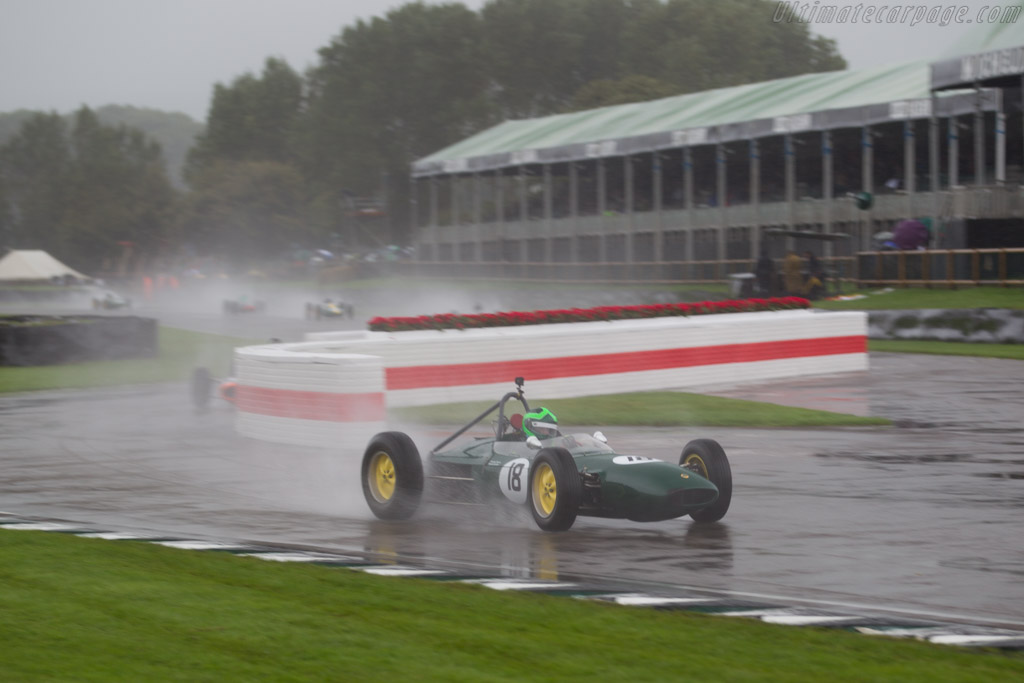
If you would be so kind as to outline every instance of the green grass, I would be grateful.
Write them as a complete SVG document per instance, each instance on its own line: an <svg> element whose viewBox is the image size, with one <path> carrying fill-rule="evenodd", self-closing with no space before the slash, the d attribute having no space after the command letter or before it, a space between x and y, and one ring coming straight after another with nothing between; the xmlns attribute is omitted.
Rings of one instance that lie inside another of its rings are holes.
<svg viewBox="0 0 1024 683"><path fill-rule="evenodd" d="M1024 658L1019 654L968 650L833 630L766 625L756 621L583 602L564 597L499 592L477 586L413 579L376 577L344 569L243 558L224 553L185 551L136 542L106 541L42 532L0 530L0 643L0 672L9 681L371 681L668 681L950 681L1015 680L1024 676Z"/></svg>
<svg viewBox="0 0 1024 683"><path fill-rule="evenodd" d="M865 294L866 298L850 301L829 301L821 300L813 302L814 307L829 310L895 310L928 309L994 308L1013 309L1024 309L1024 288L1013 287L981 286L955 289L902 288L889 290L882 288L877 288L858 290L845 287L844 294Z"/></svg>
<svg viewBox="0 0 1024 683"><path fill-rule="evenodd" d="M892 423L884 418L863 417L742 400L677 392L641 392L543 401L543 405L555 413L561 423L592 426L615 425L658 426L780 427L809 427L887 425ZM398 418L424 424L451 424L482 412L490 406L491 402L467 402L393 409L392 413Z"/></svg>
<svg viewBox="0 0 1024 683"><path fill-rule="evenodd" d="M130 384L139 384L181 380L189 376L195 366L208 366L215 375L227 374L234 347L260 342L243 339L188 331L160 326L158 330L159 354L157 358L89 362L48 366L20 367L0 367L0 393L51 389L100 387Z"/></svg>
<svg viewBox="0 0 1024 683"><path fill-rule="evenodd" d="M870 351L906 353L915 353L1013 359L1018 360L1024 360L1024 344L1003 344L933 341L901 340L869 340L868 346Z"/></svg>

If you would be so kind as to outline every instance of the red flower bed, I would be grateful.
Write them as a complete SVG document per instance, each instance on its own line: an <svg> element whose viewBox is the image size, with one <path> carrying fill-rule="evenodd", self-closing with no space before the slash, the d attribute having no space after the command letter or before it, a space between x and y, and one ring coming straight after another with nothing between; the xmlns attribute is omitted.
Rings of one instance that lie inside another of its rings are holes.
<svg viewBox="0 0 1024 683"><path fill-rule="evenodd" d="M452 313L411 317L375 317L368 322L369 330L390 332L416 330L435 330L498 327L548 324L553 323L602 321L727 313L768 311L810 308L810 303L807 299L796 297L767 298L703 302L622 306L604 306L586 309L570 309L469 314Z"/></svg>

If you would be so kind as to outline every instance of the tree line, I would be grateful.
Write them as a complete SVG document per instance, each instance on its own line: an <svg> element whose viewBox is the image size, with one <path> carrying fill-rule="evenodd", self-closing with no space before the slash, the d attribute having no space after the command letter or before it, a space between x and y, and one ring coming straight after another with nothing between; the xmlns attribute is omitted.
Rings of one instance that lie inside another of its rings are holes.
<svg viewBox="0 0 1024 683"><path fill-rule="evenodd" d="M133 241L148 254L210 253L240 262L271 258L296 245L328 245L332 239L373 245L408 241L410 163L506 119L532 117L736 85L809 72L842 69L846 66L833 41L812 35L803 23L772 23L773 2L759 0L490 0L477 12L458 4L411 3L345 28L319 51L319 62L302 75L280 59L268 58L259 74L249 73L214 88L205 126L184 160L185 189L176 189L162 166L160 148L135 128L104 125L85 107L67 125L55 114L34 113L0 148L0 232L6 246L37 246L80 266L96 268L120 251L118 242ZM349 230L354 198L374 197L385 206L386 218L369 233Z"/></svg>

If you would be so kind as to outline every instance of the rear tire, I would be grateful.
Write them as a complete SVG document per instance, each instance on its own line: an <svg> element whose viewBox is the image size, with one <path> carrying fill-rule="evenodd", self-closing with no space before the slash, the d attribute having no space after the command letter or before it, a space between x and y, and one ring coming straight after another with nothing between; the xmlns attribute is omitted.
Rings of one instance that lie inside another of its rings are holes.
<svg viewBox="0 0 1024 683"><path fill-rule="evenodd" d="M416 512L422 496L424 481L422 462L416 446L407 434L400 432L384 432L373 437L364 454L361 473L363 493L368 505L375 516L381 519L397 520L408 519Z"/></svg>
<svg viewBox="0 0 1024 683"><path fill-rule="evenodd" d="M192 401L194 406L199 409L207 409L211 394L211 389L213 381L208 369L204 367L198 367L193 370L190 388Z"/></svg>
<svg viewBox="0 0 1024 683"><path fill-rule="evenodd" d="M577 516L582 497L582 482L573 457L565 448L545 448L539 451L530 468L528 501L536 524L544 531L566 531L572 526Z"/></svg>
<svg viewBox="0 0 1024 683"><path fill-rule="evenodd" d="M690 513L691 518L698 522L715 522L723 518L730 506L732 494L732 477L730 464L723 448L717 441L710 439L697 439L686 444L679 458L679 465L692 470L715 484L719 491L719 496L711 505Z"/></svg>

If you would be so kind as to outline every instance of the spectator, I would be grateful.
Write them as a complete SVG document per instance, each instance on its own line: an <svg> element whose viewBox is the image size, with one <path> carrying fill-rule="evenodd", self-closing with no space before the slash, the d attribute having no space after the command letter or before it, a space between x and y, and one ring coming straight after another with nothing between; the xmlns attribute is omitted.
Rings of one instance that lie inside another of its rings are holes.
<svg viewBox="0 0 1024 683"><path fill-rule="evenodd" d="M776 275L775 266L773 260L769 257L766 249L762 249L761 254L757 262L755 269L756 280L758 285L759 293L765 296L772 296L776 288Z"/></svg>
<svg viewBox="0 0 1024 683"><path fill-rule="evenodd" d="M789 250L783 262L783 276L784 284L787 295L792 296L802 296L804 293L804 278L802 270L803 266L801 257L793 250Z"/></svg>
<svg viewBox="0 0 1024 683"><path fill-rule="evenodd" d="M825 286L824 285L826 277L820 261L812 251L808 250L805 253L808 264L808 268L804 284L804 292L807 297L813 300L819 298L823 295Z"/></svg>

